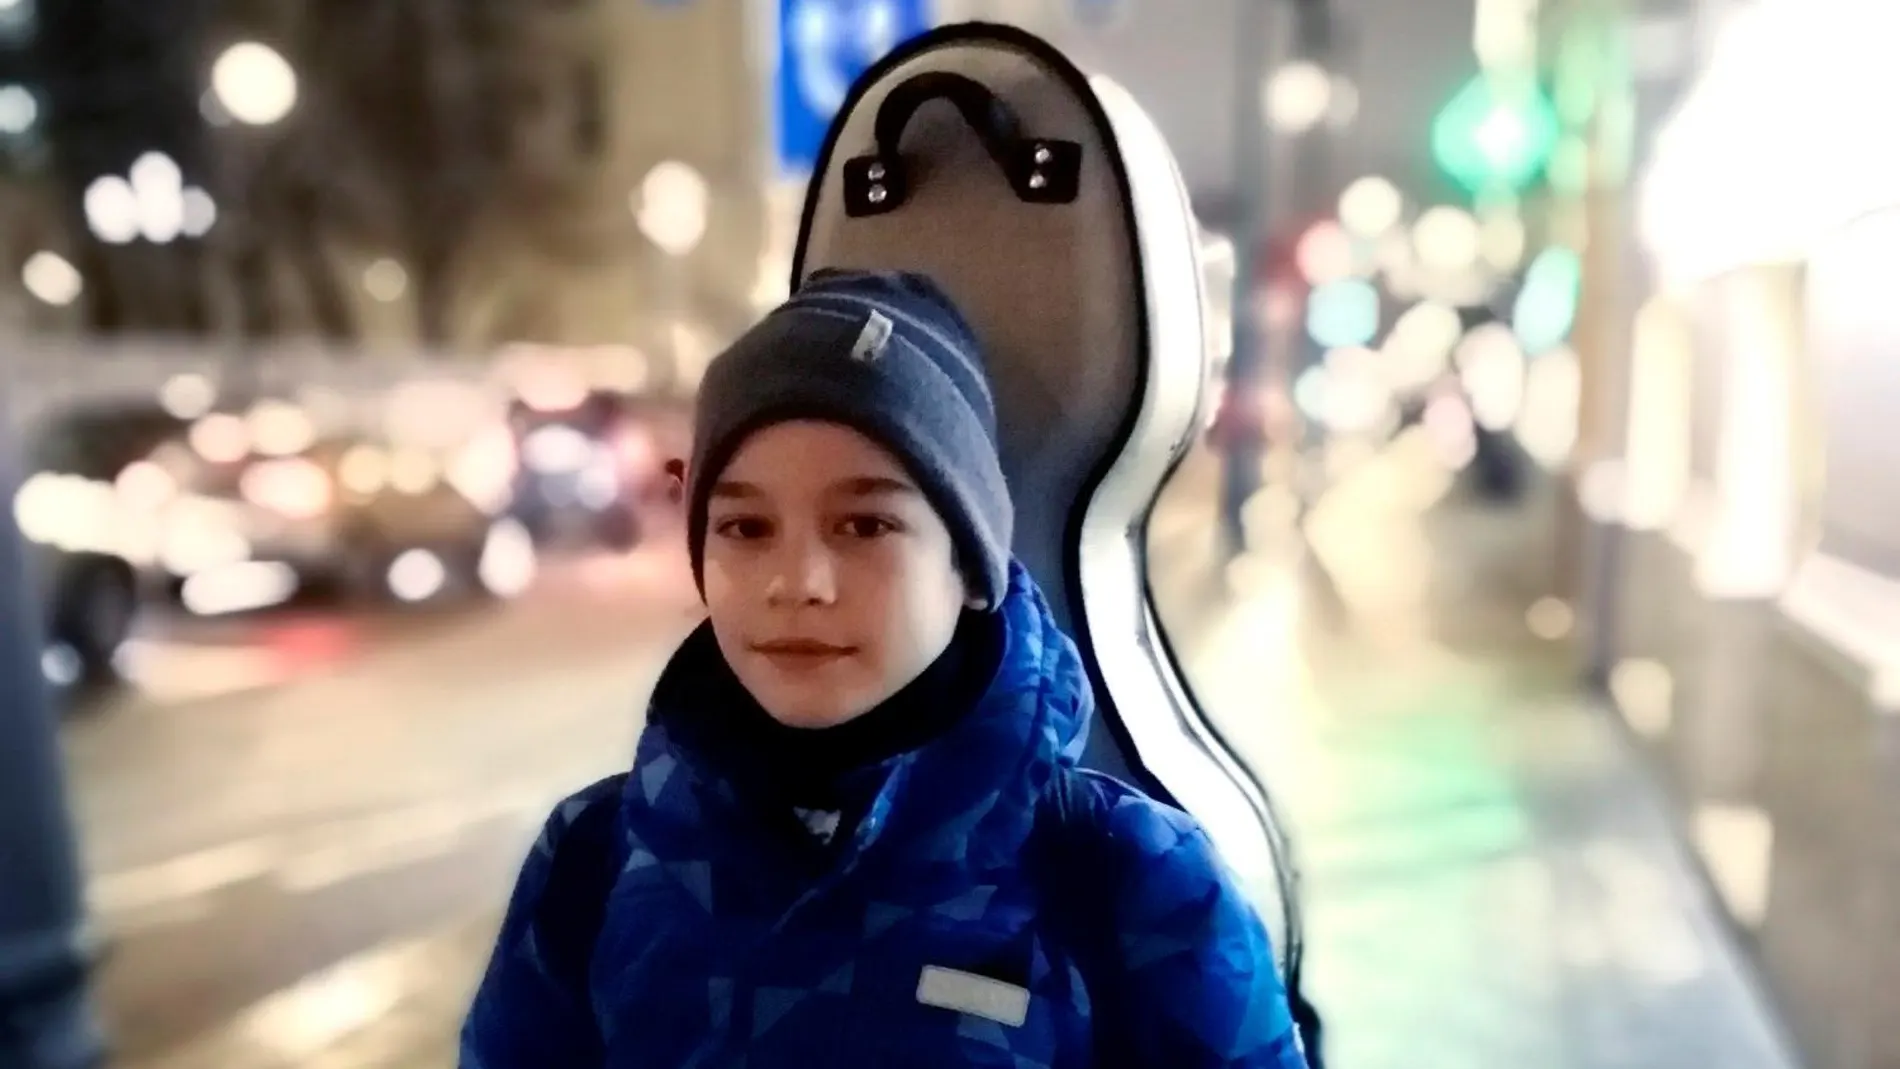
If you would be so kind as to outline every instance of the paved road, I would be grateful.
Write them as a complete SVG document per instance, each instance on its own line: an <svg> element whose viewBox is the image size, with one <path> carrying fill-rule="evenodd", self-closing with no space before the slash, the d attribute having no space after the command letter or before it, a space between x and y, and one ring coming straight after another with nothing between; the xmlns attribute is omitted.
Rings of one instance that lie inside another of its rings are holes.
<svg viewBox="0 0 1900 1069"><path fill-rule="evenodd" d="M530 599L500 608L373 620L307 615L209 627L159 627L148 638L142 668L155 686L100 703L75 717L66 735L96 909L114 945L100 984L122 1058L135 1064L200 1043L262 1000L339 964L379 960L411 941L461 936L481 940L537 823L561 793L625 763L638 728L641 701L665 654L693 620L693 601L675 560L652 554L557 567ZM271 1027L289 1034L325 1028L305 1022ZM356 1010L331 1012L367 1014L377 999L362 995Z"/></svg>

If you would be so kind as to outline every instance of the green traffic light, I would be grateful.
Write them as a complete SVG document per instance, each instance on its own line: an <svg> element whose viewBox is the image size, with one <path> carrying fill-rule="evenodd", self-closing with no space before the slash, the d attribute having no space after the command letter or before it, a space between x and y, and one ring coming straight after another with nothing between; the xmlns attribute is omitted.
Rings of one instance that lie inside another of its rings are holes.
<svg viewBox="0 0 1900 1069"><path fill-rule="evenodd" d="M1432 152L1440 168L1471 192L1500 189L1515 191L1525 188L1548 162L1560 136L1560 123L1553 103L1534 83L1510 88L1482 74L1462 88L1433 121Z"/></svg>
<svg viewBox="0 0 1900 1069"><path fill-rule="evenodd" d="M1527 353L1534 356L1550 351L1565 342L1575 324L1581 296L1582 262L1576 251L1560 246L1552 246L1539 254L1531 263L1513 309L1512 325Z"/></svg>

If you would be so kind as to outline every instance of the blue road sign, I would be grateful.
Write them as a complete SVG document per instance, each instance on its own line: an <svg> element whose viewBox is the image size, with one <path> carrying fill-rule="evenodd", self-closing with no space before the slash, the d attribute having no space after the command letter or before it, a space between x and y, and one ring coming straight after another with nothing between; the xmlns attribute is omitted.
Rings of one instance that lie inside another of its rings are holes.
<svg viewBox="0 0 1900 1069"><path fill-rule="evenodd" d="M930 0L778 0L780 17L775 100L776 154L781 172L807 174L814 165L830 123L856 78L899 44L928 29L932 22Z"/></svg>

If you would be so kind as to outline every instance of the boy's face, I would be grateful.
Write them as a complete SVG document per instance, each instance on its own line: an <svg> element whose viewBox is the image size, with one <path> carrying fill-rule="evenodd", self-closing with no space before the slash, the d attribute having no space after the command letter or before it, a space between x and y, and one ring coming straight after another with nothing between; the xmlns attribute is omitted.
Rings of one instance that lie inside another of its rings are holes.
<svg viewBox="0 0 1900 1069"><path fill-rule="evenodd" d="M945 523L894 458L860 433L835 424L800 420L770 426L747 438L710 491L703 581L710 619L722 652L742 683L774 718L790 726L816 728L839 724L865 713L918 676L948 646L968 597Z"/></svg>

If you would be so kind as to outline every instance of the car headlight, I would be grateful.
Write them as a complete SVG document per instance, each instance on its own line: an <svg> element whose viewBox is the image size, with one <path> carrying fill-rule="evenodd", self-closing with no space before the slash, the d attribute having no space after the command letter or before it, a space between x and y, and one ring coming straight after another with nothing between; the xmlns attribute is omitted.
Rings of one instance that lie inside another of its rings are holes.
<svg viewBox="0 0 1900 1069"><path fill-rule="evenodd" d="M334 496L331 478L320 466L305 458L298 457L256 462L248 467L240 478L239 487L242 496L253 504L293 519L311 519L325 514L331 507Z"/></svg>

